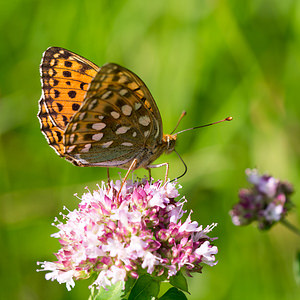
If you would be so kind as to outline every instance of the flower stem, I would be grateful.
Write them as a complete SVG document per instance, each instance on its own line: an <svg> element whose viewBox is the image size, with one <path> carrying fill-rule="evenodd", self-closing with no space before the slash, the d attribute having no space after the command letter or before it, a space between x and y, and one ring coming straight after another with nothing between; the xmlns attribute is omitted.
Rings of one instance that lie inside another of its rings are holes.
<svg viewBox="0 0 300 300"><path fill-rule="evenodd" d="M296 234L300 236L300 230L292 224L285 219L282 219L280 222Z"/></svg>

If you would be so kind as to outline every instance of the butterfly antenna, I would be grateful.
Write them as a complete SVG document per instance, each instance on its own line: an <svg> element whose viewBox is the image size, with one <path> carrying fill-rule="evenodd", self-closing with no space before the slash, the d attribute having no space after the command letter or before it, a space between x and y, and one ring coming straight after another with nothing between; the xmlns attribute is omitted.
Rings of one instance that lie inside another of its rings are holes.
<svg viewBox="0 0 300 300"><path fill-rule="evenodd" d="M222 120L215 122L203 125L190 128L180 131L174 134L177 135L184 132L191 130L200 128L209 126L219 123L226 121L231 121L233 119L230 115L230 117L228 117Z"/></svg>
<svg viewBox="0 0 300 300"><path fill-rule="evenodd" d="M179 119L174 129L171 133L172 135L175 130L176 130L182 119L186 114L186 111L183 111L180 117L179 118Z"/></svg>
<svg viewBox="0 0 300 300"><path fill-rule="evenodd" d="M177 180L182 177L187 173L187 166L177 151L174 149L174 151L180 159L183 164L185 168L185 169L183 173L184 174L182 174L178 177L171 180L171 182L175 180Z"/></svg>

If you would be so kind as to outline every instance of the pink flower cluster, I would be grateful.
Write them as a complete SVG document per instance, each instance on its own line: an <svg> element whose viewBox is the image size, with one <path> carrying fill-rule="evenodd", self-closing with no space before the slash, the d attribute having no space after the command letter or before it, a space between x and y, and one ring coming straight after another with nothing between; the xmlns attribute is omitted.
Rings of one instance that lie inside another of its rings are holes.
<svg viewBox="0 0 300 300"><path fill-rule="evenodd" d="M230 213L233 223L238 226L250 224L253 221L257 221L259 229L268 229L277 222L283 219L292 206L289 196L293 193L293 189L290 183L280 181L272 176L266 175L259 175L256 169L253 170L247 169L246 173L248 181L254 186L249 189L240 189L239 194L240 202L234 206Z"/></svg>
<svg viewBox="0 0 300 300"><path fill-rule="evenodd" d="M140 268L155 276L163 276L168 279L180 270L185 272L189 275L193 272L201 272L204 263L211 266L216 265L215 256L219 249L210 243L215 238L210 238L206 235L217 225L213 224L204 228L190 218L191 212L184 222L180 220L184 214L183 206L186 201L183 197L178 201L174 201L179 195L176 184L168 182L163 186L159 181L152 184L144 180L135 182L127 181L118 198L116 195L120 188L120 180L115 183L111 182L109 187L104 184L96 190L83 194L78 209L71 211L64 215L65 223L56 220L56 227L60 230L51 236L58 238L62 248L56 253L57 261L53 262L40 262L42 270L49 271L46 275L46 279L56 280L60 283L65 283L69 291L75 284L75 280L88 278L96 274L96 279L91 286L107 288L120 281L124 283L129 277L138 278Z"/></svg>

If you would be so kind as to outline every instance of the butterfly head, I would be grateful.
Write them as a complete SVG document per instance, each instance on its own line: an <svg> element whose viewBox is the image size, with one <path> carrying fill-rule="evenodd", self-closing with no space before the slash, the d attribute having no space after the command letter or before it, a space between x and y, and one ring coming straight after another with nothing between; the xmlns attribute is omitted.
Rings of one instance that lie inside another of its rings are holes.
<svg viewBox="0 0 300 300"><path fill-rule="evenodd" d="M176 134L172 135L173 134L164 134L162 140L162 141L165 146L165 152L168 154L172 152L173 150L174 152L177 136Z"/></svg>

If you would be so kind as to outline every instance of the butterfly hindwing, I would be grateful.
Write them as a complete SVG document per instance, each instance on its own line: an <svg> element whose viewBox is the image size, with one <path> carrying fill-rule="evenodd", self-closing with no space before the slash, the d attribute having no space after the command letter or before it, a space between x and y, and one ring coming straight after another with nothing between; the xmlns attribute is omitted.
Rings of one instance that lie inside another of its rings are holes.
<svg viewBox="0 0 300 300"><path fill-rule="evenodd" d="M152 129L149 133L148 137L151 137L153 142L161 141L163 134L162 122L159 110L150 92L143 81L135 74L127 69L117 64L109 63L101 67L101 68L91 83L85 99L90 98L95 93L106 90L108 93L104 95L104 100L107 95L109 101L109 91L114 92L119 101L116 106L122 108L124 101L125 101L134 109L132 115L127 115L135 124L139 125L139 118L148 115L151 121Z"/></svg>
<svg viewBox="0 0 300 300"><path fill-rule="evenodd" d="M114 87L126 95L126 91L130 91L136 96L140 103L150 111L155 119L161 132L160 131L159 141L162 137L162 122L161 118L160 113L154 100L149 90L143 81L135 74L129 70L117 64L109 63L102 66L100 70L92 81L86 96L86 98L90 98L94 93L99 91L99 89L103 89L115 86Z"/></svg>
<svg viewBox="0 0 300 300"><path fill-rule="evenodd" d="M64 143L66 147L66 151L69 155L74 156L84 164L92 165L114 161L114 164L120 165L127 161L134 159L146 147L148 137L153 133L153 128L152 115L147 108L140 104L139 99L133 92L129 91L125 94L122 87L111 86L104 89L101 89L90 98L86 99L79 111L73 117L66 129L64 137Z"/></svg>

